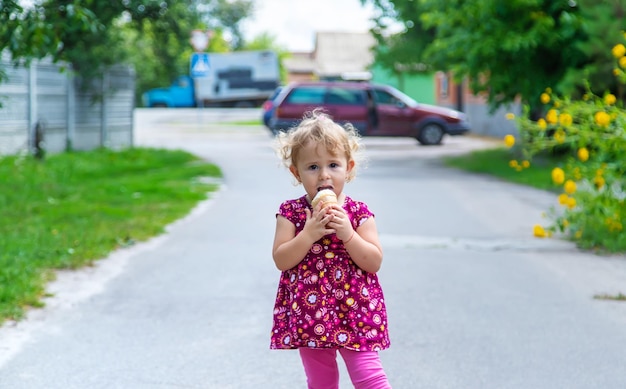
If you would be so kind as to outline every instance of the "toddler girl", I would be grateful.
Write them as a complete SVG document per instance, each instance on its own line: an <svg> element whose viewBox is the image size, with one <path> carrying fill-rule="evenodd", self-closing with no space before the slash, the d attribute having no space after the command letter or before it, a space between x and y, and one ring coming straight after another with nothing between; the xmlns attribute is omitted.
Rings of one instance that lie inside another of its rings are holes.
<svg viewBox="0 0 626 389"><path fill-rule="evenodd" d="M271 342L271 349L298 349L303 363L309 389L337 389L339 380L336 352L341 354L355 388L390 388L377 352L389 347L387 316L384 297L376 273L380 268L383 256L374 216L365 203L354 200L344 193L344 185L355 177L360 138L352 125L341 126L319 111L313 111L305 116L302 122L289 132L279 134L277 138L279 153L283 161L305 192L302 197L283 202L279 207L273 249L273 258L278 269L282 271L274 309ZM317 204L314 208L310 205L317 192L323 189L331 189L339 199L337 204Z"/></svg>

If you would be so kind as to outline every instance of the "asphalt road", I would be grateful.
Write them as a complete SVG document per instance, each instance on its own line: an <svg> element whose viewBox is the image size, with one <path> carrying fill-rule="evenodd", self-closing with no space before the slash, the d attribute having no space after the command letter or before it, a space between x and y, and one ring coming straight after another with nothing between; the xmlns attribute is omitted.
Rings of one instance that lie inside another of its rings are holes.
<svg viewBox="0 0 626 389"><path fill-rule="evenodd" d="M387 298L392 346L380 356L395 389L544 389L626 389L626 303L593 299L594 294L626 293L626 257L602 257L576 250L571 243L531 237L532 225L543 222L542 213L557 202L554 195L443 167L437 157L487 146L489 141L468 137L445 139L442 147L421 147L411 139L365 139L368 161L345 191L354 198L365 201L375 213L385 253L380 279ZM268 350L272 308L279 274L271 261L274 215L281 201L302 194L272 152L270 134L261 127L222 124L229 119L258 118L258 110L138 110L136 114L136 145L187 149L220 165L225 173L221 191L154 240L115 253L86 270L60 273L46 308L32 311L25 321L0 327L0 389L70 389L217 388L293 389L306 387L297 352ZM351 387L343 370L342 389Z"/></svg>

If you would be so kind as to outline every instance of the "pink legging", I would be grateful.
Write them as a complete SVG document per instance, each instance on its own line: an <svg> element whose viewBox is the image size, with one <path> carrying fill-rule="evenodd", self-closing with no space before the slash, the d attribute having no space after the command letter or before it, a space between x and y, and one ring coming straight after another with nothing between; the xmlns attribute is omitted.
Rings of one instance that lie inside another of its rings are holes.
<svg viewBox="0 0 626 389"><path fill-rule="evenodd" d="M365 352L361 352L344 349L338 349L346 365L350 377L353 384L356 389L391 389L377 352L373 351ZM339 372L336 357L336 349L323 349L301 348L299 350L307 378L308 389L339 389Z"/></svg>

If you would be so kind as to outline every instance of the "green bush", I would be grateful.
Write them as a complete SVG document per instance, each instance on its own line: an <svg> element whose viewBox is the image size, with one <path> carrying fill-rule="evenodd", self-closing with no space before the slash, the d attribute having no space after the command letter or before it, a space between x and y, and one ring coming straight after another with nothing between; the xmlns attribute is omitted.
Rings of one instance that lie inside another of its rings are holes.
<svg viewBox="0 0 626 389"><path fill-rule="evenodd" d="M626 164L626 114L622 102L609 92L601 96L594 94L587 84L587 92L581 100L572 100L569 96L561 97L554 94L548 88L541 96L541 101L546 105L547 114L536 121L530 120L527 107L523 116L517 119L520 133L520 147L524 156L532 162L533 158L558 151L565 154L564 162L553 168L551 178L556 187L560 189L558 204L547 213L552 223L547 226L534 225L534 236L543 237L559 233L576 242L579 247L611 252L626 252L626 235L623 230L626 223L626 211L624 201L626 194L625 182ZM626 81L626 47L620 43L612 49L618 65L613 72L622 82ZM512 147L515 141L510 135L504 139L507 146Z"/></svg>

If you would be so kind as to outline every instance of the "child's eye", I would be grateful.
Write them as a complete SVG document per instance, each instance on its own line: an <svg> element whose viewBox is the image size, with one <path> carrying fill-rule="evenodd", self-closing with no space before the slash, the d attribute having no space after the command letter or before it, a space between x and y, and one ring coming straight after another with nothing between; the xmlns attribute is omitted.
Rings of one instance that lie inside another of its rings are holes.
<svg viewBox="0 0 626 389"><path fill-rule="evenodd" d="M310 165L308 169L311 170L316 170L318 169L318 165Z"/></svg>
<svg viewBox="0 0 626 389"><path fill-rule="evenodd" d="M339 167L339 164L337 163L331 163L330 166L331 168L335 168Z"/></svg>

